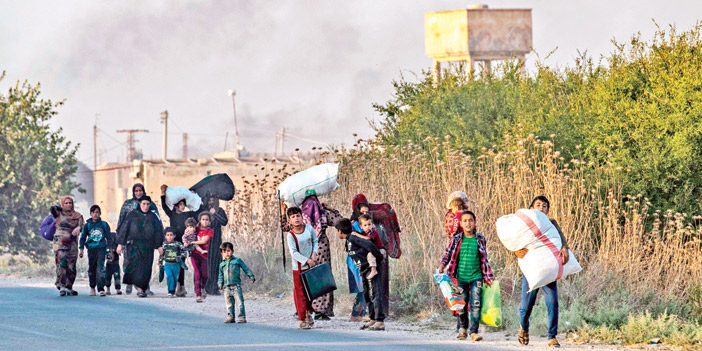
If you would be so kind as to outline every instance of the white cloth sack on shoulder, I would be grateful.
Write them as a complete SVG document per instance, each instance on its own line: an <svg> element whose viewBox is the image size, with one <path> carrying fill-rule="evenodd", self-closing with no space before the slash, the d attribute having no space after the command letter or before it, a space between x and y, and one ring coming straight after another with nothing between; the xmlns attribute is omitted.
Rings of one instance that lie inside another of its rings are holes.
<svg viewBox="0 0 702 351"><path fill-rule="evenodd" d="M202 206L202 201L200 197L196 194L191 192L188 188L181 186L173 186L166 189L166 205L171 210L175 204L182 200L186 200L186 206L192 211L196 211Z"/></svg>
<svg viewBox="0 0 702 351"><path fill-rule="evenodd" d="M519 267L526 278L531 291L546 285L568 275L580 272L582 268L570 250L568 263L564 265L558 253L562 247L560 236L556 228L544 213L538 210L520 209L514 214L506 215L499 218L496 223L498 237L505 247L512 252L525 248L529 250L524 258L518 259Z"/></svg>
<svg viewBox="0 0 702 351"><path fill-rule="evenodd" d="M318 165L312 167L294 174L285 179L278 187L278 197L289 207L296 206L300 206L305 199L311 195L315 195L319 196L328 194L338 188L337 178L338 174L338 164L334 163L326 163Z"/></svg>

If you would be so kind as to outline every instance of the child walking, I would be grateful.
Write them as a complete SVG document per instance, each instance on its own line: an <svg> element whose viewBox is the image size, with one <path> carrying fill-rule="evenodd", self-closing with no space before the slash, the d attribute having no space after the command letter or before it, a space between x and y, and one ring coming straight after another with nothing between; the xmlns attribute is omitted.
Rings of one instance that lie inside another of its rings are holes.
<svg viewBox="0 0 702 351"><path fill-rule="evenodd" d="M163 254L159 260L166 274L168 292L171 298L175 298L176 297L175 293L178 279L181 269L187 270L187 266L185 266L183 259L185 256L185 252L183 244L175 240L175 231L171 226L165 229L165 240L163 244Z"/></svg>
<svg viewBox="0 0 702 351"><path fill-rule="evenodd" d="M79 257L82 258L84 254L84 249L87 245L88 251L88 258L89 266L88 271L90 290L90 296L96 296L96 285L101 298L106 295L104 288L106 278L105 265L105 259L107 251L108 240L112 241L109 225L100 219L101 209L97 204L90 207L90 217L83 228L79 241L80 249Z"/></svg>
<svg viewBox="0 0 702 351"><path fill-rule="evenodd" d="M448 269L447 273L452 279L456 279L458 287L463 290L463 297L466 303L464 308L459 316L460 324L458 339L464 341L467 337L467 329L469 329L471 340L476 341L481 341L483 337L478 334L479 323L481 312L482 283L490 286L494 278L489 262L486 247L486 240L484 236L476 231L476 216L470 211L463 211L460 216L460 222L461 232L453 236L439 267L439 272L443 273Z"/></svg>
<svg viewBox="0 0 702 351"><path fill-rule="evenodd" d="M229 242L224 242L220 247L221 254L223 259L219 266L218 283L219 290L223 292L227 310L227 315L223 323L234 323L235 313L235 303L239 305L239 314L236 320L237 323L246 323L246 317L243 293L241 286L240 270L243 270L246 275L251 279L252 283L255 283L255 277L253 273L241 259L233 256L233 245Z"/></svg>
<svg viewBox="0 0 702 351"><path fill-rule="evenodd" d="M105 287L106 295L111 295L111 290L110 292L112 278L114 278L115 288L115 292L118 296L122 294L121 287L121 275L120 268L119 255L116 251L117 246L116 233L110 233L113 240L109 240L108 243L105 272Z"/></svg>
<svg viewBox="0 0 702 351"><path fill-rule="evenodd" d="M201 303L206 297L205 287L209 277L208 264L208 255L209 241L213 238L214 234L213 230L210 226L212 219L212 215L208 212L203 212L198 215L199 225L197 228L197 240L189 243L184 244L184 246L198 245L203 250L193 250L191 257L191 261L194 273L194 283L197 303Z"/></svg>
<svg viewBox="0 0 702 351"><path fill-rule="evenodd" d="M310 329L314 324L314 320L311 315L312 310L311 301L307 301L299 274L315 266L315 260L317 256L318 246L318 238L312 226L304 224L302 216L302 210L298 207L289 207L286 212L288 221L292 228L288 233L286 237L288 246L292 260L294 289L293 294L295 305L300 323L299 324L299 329Z"/></svg>

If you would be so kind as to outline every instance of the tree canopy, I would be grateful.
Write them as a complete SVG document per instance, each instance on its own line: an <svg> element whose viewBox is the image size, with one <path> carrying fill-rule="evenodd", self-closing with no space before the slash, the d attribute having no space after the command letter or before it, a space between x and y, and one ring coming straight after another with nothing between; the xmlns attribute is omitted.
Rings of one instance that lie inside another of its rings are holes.
<svg viewBox="0 0 702 351"><path fill-rule="evenodd" d="M62 128L51 128L50 120L58 113L55 109L62 104L40 98L40 85L18 82L5 93L0 94L0 252L25 253L35 257L48 252L50 245L39 234L39 225L45 216L49 214L49 207L53 204L57 204L60 196L68 194L79 186L71 179L77 169L76 153L78 146L65 139ZM5 77L3 72L0 81Z"/></svg>

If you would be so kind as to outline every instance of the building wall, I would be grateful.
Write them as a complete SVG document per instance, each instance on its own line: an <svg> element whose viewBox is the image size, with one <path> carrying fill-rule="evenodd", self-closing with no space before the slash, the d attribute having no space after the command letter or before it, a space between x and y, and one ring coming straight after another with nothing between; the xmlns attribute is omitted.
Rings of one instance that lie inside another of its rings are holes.
<svg viewBox="0 0 702 351"><path fill-rule="evenodd" d="M274 162L254 157L235 160L226 160L202 159L197 161L187 160L170 160L166 162L159 160L151 160L135 161L134 165L126 164L106 164L99 166L94 178L94 195L95 203L100 205L103 210L103 219L107 221L112 228L116 228L118 218L123 202L132 197L131 189L134 183L143 183L147 193L157 205L164 225L169 225L168 217L163 213L160 200L160 185L190 187L208 175L220 173L228 174L238 190L243 187L243 177L251 178L254 174L263 174L262 167L276 170L282 168L285 164L305 167L313 165L313 160L297 161L290 160L282 161L278 160Z"/></svg>

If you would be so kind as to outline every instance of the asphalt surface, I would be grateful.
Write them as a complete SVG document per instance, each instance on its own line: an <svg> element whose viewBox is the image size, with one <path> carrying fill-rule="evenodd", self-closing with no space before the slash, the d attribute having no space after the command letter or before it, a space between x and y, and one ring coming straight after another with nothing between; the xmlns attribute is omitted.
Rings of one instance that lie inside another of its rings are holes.
<svg viewBox="0 0 702 351"><path fill-rule="evenodd" d="M134 300L89 297L84 294L71 297L60 297L55 289L26 287L0 287L0 350L216 350L220 349L243 350L349 350L362 351L381 350L385 351L416 350L500 350L499 346L452 341L427 340L413 335L405 337L391 336L382 332L361 332L357 335L330 331L280 328L253 323L241 324L223 324L222 319L198 314L179 312Z"/></svg>

